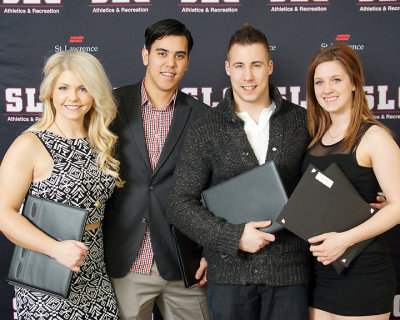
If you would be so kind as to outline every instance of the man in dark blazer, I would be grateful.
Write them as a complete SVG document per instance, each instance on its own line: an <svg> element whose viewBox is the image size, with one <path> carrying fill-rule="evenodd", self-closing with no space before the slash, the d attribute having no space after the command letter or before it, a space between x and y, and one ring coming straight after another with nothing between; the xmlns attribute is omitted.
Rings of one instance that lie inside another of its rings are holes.
<svg viewBox="0 0 400 320"><path fill-rule="evenodd" d="M204 289L196 286L186 289L182 281L175 247L166 213L173 174L185 136L192 123L200 117L209 107L179 90L178 84L187 69L189 62L189 54L193 44L191 34L182 23L173 19L168 19L157 22L146 29L145 36L146 43L142 53L143 62L146 67L146 74L144 80L136 84L117 89L118 113L114 129L119 138L117 149L120 161L120 173L125 182L124 187L116 190L107 205L104 226L104 240L106 265L115 289L122 319L150 319L155 302L165 319L210 319ZM202 273L205 268L203 264L198 273Z"/></svg>

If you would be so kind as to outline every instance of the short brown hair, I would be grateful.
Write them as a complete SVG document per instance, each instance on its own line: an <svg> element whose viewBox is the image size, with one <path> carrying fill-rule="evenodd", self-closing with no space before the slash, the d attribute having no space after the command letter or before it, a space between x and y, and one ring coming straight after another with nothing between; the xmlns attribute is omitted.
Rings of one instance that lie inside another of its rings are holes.
<svg viewBox="0 0 400 320"><path fill-rule="evenodd" d="M264 33L250 25L246 23L239 29L234 33L230 39L227 51L229 55L229 51L234 44L247 45L259 43L265 46L269 60L270 56L270 50L268 41Z"/></svg>

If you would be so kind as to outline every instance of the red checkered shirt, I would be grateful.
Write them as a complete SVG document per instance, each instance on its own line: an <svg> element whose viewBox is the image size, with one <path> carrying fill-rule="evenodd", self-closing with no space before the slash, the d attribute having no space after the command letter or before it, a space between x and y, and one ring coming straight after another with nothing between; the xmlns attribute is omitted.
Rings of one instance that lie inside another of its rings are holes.
<svg viewBox="0 0 400 320"><path fill-rule="evenodd" d="M154 171L166 139L173 116L173 114L177 92L176 90L169 103L162 108L158 109L153 106L147 96L143 79L141 89L141 101L142 99L141 111L145 138L151 166L152 170ZM153 260L153 252L151 242L150 231L149 226L147 226L143 240L137 256L130 270L132 272L143 274L150 274L150 272Z"/></svg>

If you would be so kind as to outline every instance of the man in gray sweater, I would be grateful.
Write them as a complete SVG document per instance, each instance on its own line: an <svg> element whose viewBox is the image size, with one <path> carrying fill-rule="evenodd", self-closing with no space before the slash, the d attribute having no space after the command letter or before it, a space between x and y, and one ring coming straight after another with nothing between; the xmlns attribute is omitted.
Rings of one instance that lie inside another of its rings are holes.
<svg viewBox="0 0 400 320"><path fill-rule="evenodd" d="M305 110L281 98L278 89L268 82L273 66L267 40L262 32L246 24L233 35L229 43L227 60L225 64L226 72L230 76L232 88L227 90L224 100L195 124L187 136L175 174L173 191L170 196L169 219L172 224L204 247L204 256L208 262L207 279L209 283L208 298L213 319L243 319L308 320L307 285L310 277L308 245L288 231L281 231L274 235L257 229L269 226L270 221L255 221L237 225L231 224L212 215L200 202L201 192L253 168L273 159L289 196L300 178L300 163L309 141Z"/></svg>

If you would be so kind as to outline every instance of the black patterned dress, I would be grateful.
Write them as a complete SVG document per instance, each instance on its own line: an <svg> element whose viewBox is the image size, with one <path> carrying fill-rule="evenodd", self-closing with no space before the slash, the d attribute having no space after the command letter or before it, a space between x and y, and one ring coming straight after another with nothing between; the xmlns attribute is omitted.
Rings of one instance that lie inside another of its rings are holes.
<svg viewBox="0 0 400 320"><path fill-rule="evenodd" d="M104 205L114 189L114 179L110 176L99 170L95 162L96 153L91 147L87 139L65 139L49 131L33 132L42 142L53 159L54 165L50 177L39 182L32 183L29 192L33 195L66 204L87 209L88 213L87 224L102 220L104 216ZM119 319L116 300L109 277L107 276L104 261L102 227L84 232L82 241L86 244L89 250L79 273L73 273L70 296L65 300L38 292L32 291L15 286L18 319L88 319L92 320L109 319ZM95 208L98 185L100 200L102 204L100 209Z"/></svg>

